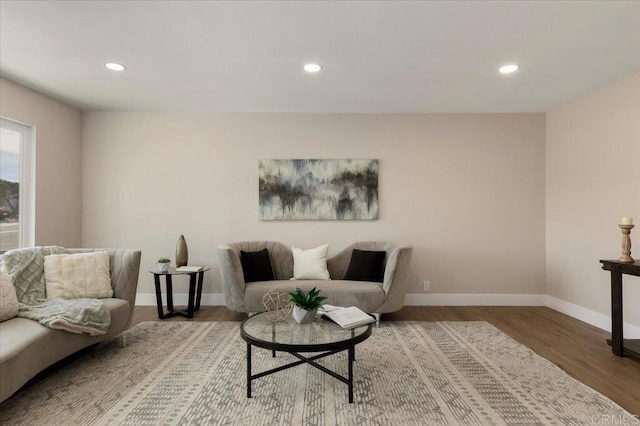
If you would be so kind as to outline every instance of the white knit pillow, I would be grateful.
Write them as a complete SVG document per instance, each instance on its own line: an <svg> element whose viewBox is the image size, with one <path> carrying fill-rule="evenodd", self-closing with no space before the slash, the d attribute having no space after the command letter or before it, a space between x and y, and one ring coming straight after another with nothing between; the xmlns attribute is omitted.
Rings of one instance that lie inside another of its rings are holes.
<svg viewBox="0 0 640 426"><path fill-rule="evenodd" d="M292 248L294 263L294 275L293 279L298 280L309 280L313 279L320 280L330 280L330 275L327 268L327 256L329 245L326 244L313 249L303 250L299 248L293 247Z"/></svg>
<svg viewBox="0 0 640 426"><path fill-rule="evenodd" d="M108 298L113 296L109 268L109 257L107 252L93 252L91 253L65 254L44 256L44 267L47 299Z"/></svg>
<svg viewBox="0 0 640 426"><path fill-rule="evenodd" d="M0 263L0 322L8 320L17 316L19 307L15 289L8 274L2 265Z"/></svg>

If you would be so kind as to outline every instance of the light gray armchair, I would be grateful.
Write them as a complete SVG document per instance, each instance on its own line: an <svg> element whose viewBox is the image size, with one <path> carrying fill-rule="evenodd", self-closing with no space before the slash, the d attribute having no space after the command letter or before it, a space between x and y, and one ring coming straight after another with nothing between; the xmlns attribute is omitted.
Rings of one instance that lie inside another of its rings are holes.
<svg viewBox="0 0 640 426"><path fill-rule="evenodd" d="M235 311L244 312L263 312L262 297L268 292L275 289L291 293L297 286L307 291L314 287L321 289L321 294L327 298L324 303L340 306L356 306L366 312L375 314L379 321L380 314L397 311L403 307L409 268L413 248L406 245L397 245L387 242L359 242L351 245L327 261L327 266L331 277L330 281L318 280L291 280L293 273L293 257L291 248L277 242L269 241L245 241L218 245L218 253L221 275L227 307ZM351 259L353 249L377 251L385 251L385 266L383 282L343 281ZM258 251L264 248L268 249L276 281L262 281L245 283L240 257L240 251Z"/></svg>

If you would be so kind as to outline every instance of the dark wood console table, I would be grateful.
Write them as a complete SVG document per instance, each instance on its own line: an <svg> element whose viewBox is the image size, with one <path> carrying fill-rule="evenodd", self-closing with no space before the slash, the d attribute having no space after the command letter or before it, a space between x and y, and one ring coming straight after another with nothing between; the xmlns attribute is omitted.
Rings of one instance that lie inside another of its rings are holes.
<svg viewBox="0 0 640 426"><path fill-rule="evenodd" d="M607 339L607 343L611 345L613 353L618 356L628 356L640 359L640 339L632 340L624 340L623 335L623 302L622 279L623 274L636 276L640 276L640 260L633 263L623 263L617 260L600 260L603 269L611 272L611 299L612 331L612 339Z"/></svg>

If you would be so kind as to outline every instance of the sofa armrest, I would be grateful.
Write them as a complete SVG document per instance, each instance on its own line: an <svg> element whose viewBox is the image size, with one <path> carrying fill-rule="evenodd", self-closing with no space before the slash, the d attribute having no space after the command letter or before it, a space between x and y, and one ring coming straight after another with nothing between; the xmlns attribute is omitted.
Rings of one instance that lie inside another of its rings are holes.
<svg viewBox="0 0 640 426"><path fill-rule="evenodd" d="M245 286L244 276L239 255L238 250L230 245L226 244L218 245L218 254L221 277L226 304L229 309L240 311L246 311L246 305L244 300Z"/></svg>
<svg viewBox="0 0 640 426"><path fill-rule="evenodd" d="M141 251L129 249L116 249L110 252L112 283L115 298L123 299L128 301L132 308L132 313L135 305L135 301L137 289L141 256Z"/></svg>
<svg viewBox="0 0 640 426"><path fill-rule="evenodd" d="M394 248L388 257L385 268L385 272L383 280L383 289L385 293L385 302L383 306L385 312L390 312L394 309L398 311L404 304L404 298L406 293L407 281L409 270L410 261L412 256L412 247L408 246L399 246Z"/></svg>

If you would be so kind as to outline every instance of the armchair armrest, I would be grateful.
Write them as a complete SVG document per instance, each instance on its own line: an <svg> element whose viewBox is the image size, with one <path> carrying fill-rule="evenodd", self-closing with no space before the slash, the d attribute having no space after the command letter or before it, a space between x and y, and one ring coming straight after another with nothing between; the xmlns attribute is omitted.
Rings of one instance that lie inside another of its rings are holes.
<svg viewBox="0 0 640 426"><path fill-rule="evenodd" d="M226 304L230 309L243 312L247 309L246 305L244 301L245 285L244 276L241 264L238 250L230 245L226 244L218 245L218 252L219 264L225 299Z"/></svg>
<svg viewBox="0 0 640 426"><path fill-rule="evenodd" d="M387 260L383 282L383 288L386 298L385 302L380 311L381 313L388 312L392 312L401 309L404 304L404 298L406 293L407 281L409 270L410 261L412 256L412 247L406 246L399 246L392 250Z"/></svg>

